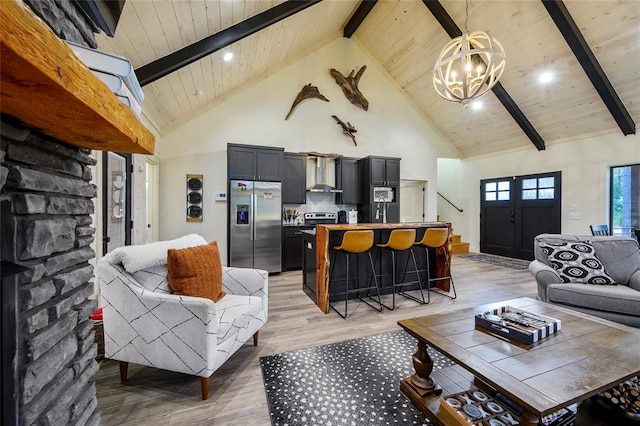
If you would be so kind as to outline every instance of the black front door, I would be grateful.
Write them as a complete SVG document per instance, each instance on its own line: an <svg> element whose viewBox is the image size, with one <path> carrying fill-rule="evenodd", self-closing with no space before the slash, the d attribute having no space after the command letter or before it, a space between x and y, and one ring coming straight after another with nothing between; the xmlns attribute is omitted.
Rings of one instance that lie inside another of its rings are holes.
<svg viewBox="0 0 640 426"><path fill-rule="evenodd" d="M543 233L560 233L561 223L561 172L550 172L550 173L481 180L481 187L480 252L528 260L533 260L533 238L537 235Z"/></svg>

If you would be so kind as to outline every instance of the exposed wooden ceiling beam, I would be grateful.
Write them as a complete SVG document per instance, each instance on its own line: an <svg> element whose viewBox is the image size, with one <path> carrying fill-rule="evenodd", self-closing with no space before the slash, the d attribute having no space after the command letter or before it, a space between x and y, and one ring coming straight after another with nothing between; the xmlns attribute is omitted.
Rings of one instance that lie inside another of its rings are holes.
<svg viewBox="0 0 640 426"><path fill-rule="evenodd" d="M545 149L545 143L543 139L500 83L499 82L491 89L493 92L516 122L534 145L539 151ZM462 32L454 21L438 0L423 0L423 2L450 37L453 38L461 36Z"/></svg>
<svg viewBox="0 0 640 426"><path fill-rule="evenodd" d="M598 93L605 104L624 135L635 134L635 123L619 97L605 73L563 2L560 0L541 0L553 21L571 49Z"/></svg>
<svg viewBox="0 0 640 426"><path fill-rule="evenodd" d="M267 27L299 12L321 1L322 0L288 0L241 22L156 60L135 70L137 77L142 87L157 80L208 55L232 44Z"/></svg>
<svg viewBox="0 0 640 426"><path fill-rule="evenodd" d="M346 25L344 29L343 36L349 38L356 32L358 28L375 5L378 0L362 0L358 8L352 16L349 21Z"/></svg>

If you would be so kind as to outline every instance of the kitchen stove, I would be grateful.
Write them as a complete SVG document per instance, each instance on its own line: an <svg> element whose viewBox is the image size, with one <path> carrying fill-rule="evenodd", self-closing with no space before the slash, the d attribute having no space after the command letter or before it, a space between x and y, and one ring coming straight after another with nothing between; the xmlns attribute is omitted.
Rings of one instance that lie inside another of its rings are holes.
<svg viewBox="0 0 640 426"><path fill-rule="evenodd" d="M328 212L311 212L304 214L304 221L305 225L331 224L335 224L337 220L337 216L336 213Z"/></svg>

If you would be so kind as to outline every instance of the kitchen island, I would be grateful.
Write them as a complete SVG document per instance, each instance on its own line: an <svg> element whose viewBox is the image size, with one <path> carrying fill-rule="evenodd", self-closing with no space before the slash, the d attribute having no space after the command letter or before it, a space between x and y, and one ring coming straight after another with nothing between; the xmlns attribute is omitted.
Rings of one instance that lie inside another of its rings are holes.
<svg viewBox="0 0 640 426"><path fill-rule="evenodd" d="M391 257L376 248L375 244L386 242L391 231L395 229L416 229L416 238L418 242L429 227L449 228L450 224L443 222L416 222L414 223L363 223L354 225L346 224L339 224L317 225L315 230L303 231L304 248L303 263L303 289L324 313L329 313L329 299L333 300L332 295L344 291L345 275L344 260L343 256L339 256L333 273L334 285L329 285L330 262L334 260L333 247L339 245L345 231L354 230L374 230L374 246L373 251L374 261L379 279L381 294L391 294ZM437 277L445 276L445 267L443 255L430 256L433 260L430 270ZM371 278L367 275L368 256L359 256L358 264L362 273L360 279L364 287L368 284L363 281ZM423 249L416 249L416 256L419 268L423 269L427 267ZM437 287L444 291L449 291L450 284L449 280L438 280ZM398 265L404 265L406 257L399 256ZM404 275L404 270L399 267L398 280ZM413 289L410 285L406 289ZM426 276L423 272L422 279ZM411 274L414 279L416 274ZM415 283L413 288L418 288Z"/></svg>

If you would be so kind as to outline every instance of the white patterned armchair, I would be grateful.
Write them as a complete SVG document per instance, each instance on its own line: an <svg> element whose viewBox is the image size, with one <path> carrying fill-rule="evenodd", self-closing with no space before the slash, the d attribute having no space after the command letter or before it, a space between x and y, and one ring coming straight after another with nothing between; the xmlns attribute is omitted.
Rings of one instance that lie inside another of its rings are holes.
<svg viewBox="0 0 640 426"><path fill-rule="evenodd" d="M258 331L267 322L268 304L268 272L261 270L241 268L223 267L223 289L228 294L217 302L204 298L172 295L167 281L166 248L181 248L195 244L191 241L173 245L179 240L155 243L142 246L129 246L110 253L99 261L96 268L96 275L103 311L105 357L120 361L121 381L126 381L128 362L199 376L201 380L202 399L208 399L209 377L252 336L254 345L258 344ZM160 254L150 261L145 259L131 268L131 257L144 253L144 257L154 250Z"/></svg>

